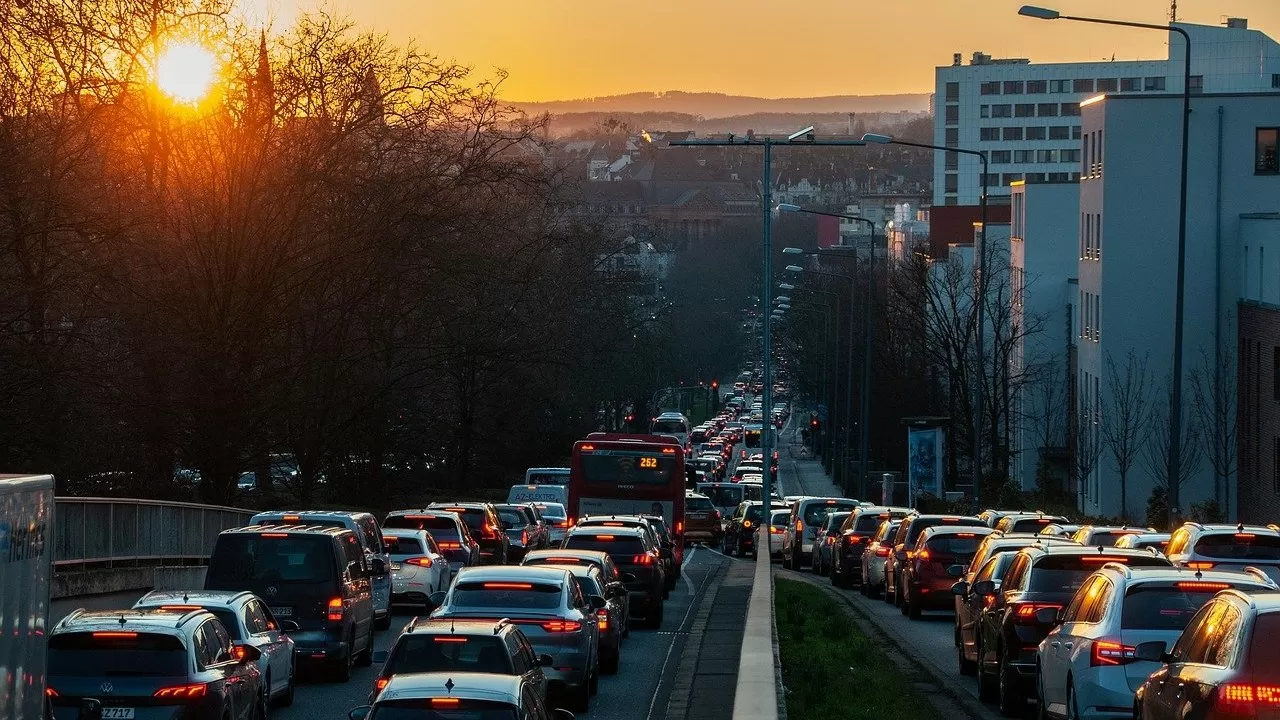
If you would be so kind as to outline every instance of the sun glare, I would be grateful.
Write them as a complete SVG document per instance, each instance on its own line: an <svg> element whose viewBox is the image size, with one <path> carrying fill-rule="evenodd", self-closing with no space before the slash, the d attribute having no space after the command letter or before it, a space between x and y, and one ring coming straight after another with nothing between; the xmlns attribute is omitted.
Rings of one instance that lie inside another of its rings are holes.
<svg viewBox="0 0 1280 720"><path fill-rule="evenodd" d="M159 89L176 101L183 103L197 103L209 92L215 80L217 69L217 60L212 52L199 44L188 42L170 44L158 59L156 69L156 83Z"/></svg>

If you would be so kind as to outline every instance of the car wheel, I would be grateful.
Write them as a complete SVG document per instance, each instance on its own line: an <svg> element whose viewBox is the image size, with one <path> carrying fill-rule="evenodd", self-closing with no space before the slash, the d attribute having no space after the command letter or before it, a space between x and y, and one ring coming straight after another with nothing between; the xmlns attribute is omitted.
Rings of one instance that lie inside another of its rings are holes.
<svg viewBox="0 0 1280 720"><path fill-rule="evenodd" d="M354 664L360 667L369 667L372 663L372 656L374 645L374 639L371 631L368 636L366 647L358 654L354 658Z"/></svg>
<svg viewBox="0 0 1280 720"><path fill-rule="evenodd" d="M905 588L900 590L901 597L898 606L901 615L910 617L910 611L911 599L909 593L909 589Z"/></svg>
<svg viewBox="0 0 1280 720"><path fill-rule="evenodd" d="M793 569L792 554L784 549L782 559L782 564L785 569Z"/></svg>
<svg viewBox="0 0 1280 720"><path fill-rule="evenodd" d="M620 657L620 652L615 652L601 660L601 671L607 674L615 674L619 671Z"/></svg>
<svg viewBox="0 0 1280 720"><path fill-rule="evenodd" d="M1009 717L1018 717L1026 710L1026 699L1022 694L1017 686L1018 680L1012 667L1006 662L1006 658L1001 654L998 665L998 708L1002 715Z"/></svg>
<svg viewBox="0 0 1280 720"><path fill-rule="evenodd" d="M264 688L255 702L253 712L251 716L253 720L266 720L267 714L267 690Z"/></svg>
<svg viewBox="0 0 1280 720"><path fill-rule="evenodd" d="M893 593L889 588L886 579L883 590L882 597L883 602L890 605L894 605L894 597Z"/></svg>
<svg viewBox="0 0 1280 720"><path fill-rule="evenodd" d="M1079 720L1080 715L1074 693L1073 682L1069 680L1066 690L1066 700L1067 720Z"/></svg>
<svg viewBox="0 0 1280 720"><path fill-rule="evenodd" d="M913 596L909 596L907 606L907 617L912 620L916 620L920 619L922 611L920 604L920 599L918 595Z"/></svg>
<svg viewBox="0 0 1280 720"><path fill-rule="evenodd" d="M391 613L389 608L386 616L380 619L376 619L373 624L374 631L384 631L390 628L391 622Z"/></svg>
<svg viewBox="0 0 1280 720"><path fill-rule="evenodd" d="M662 606L658 605L657 609L653 612L651 616L647 618L650 627L656 630L661 628L664 615L664 610Z"/></svg>
<svg viewBox="0 0 1280 720"><path fill-rule="evenodd" d="M977 647L977 672L979 696L979 700L986 702L990 702L996 699L997 693L997 683L987 670L984 658L985 650L980 643Z"/></svg>
<svg viewBox="0 0 1280 720"><path fill-rule="evenodd" d="M277 705L283 707L293 706L295 694L295 686L294 667L291 661L290 674L285 692L275 701Z"/></svg>
<svg viewBox="0 0 1280 720"><path fill-rule="evenodd" d="M589 711L590 705L590 692L589 683L585 681L580 686L578 690L574 691L571 698L571 702L574 711L585 713Z"/></svg>
<svg viewBox="0 0 1280 720"><path fill-rule="evenodd" d="M590 673L588 684L590 695L594 696L598 694L599 684L599 669L597 665L596 670Z"/></svg>
<svg viewBox="0 0 1280 720"><path fill-rule="evenodd" d="M354 632L349 643L347 653L336 661L333 668L333 677L335 681L344 683L350 680L351 676L354 656L353 645L354 647Z"/></svg>

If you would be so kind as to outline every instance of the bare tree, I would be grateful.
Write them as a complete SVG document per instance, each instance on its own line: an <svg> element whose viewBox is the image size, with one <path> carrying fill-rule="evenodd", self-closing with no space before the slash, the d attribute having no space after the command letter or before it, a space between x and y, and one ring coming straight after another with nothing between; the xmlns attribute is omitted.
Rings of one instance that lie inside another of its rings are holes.
<svg viewBox="0 0 1280 720"><path fill-rule="evenodd" d="M1048 484L1051 478L1049 456L1054 449L1067 447L1067 439L1073 414L1068 406L1069 394L1067 371L1064 363L1054 356L1029 366L1028 375L1035 379L1029 383L1028 399L1021 420L1026 426L1038 452L1036 474L1038 484L1042 490L1049 490Z"/></svg>
<svg viewBox="0 0 1280 720"><path fill-rule="evenodd" d="M1204 444L1196 423L1182 422L1183 434L1179 440L1181 447L1181 457L1180 471L1175 478L1169 474L1169 461L1171 446L1168 403L1165 398L1153 404L1146 430L1147 440L1143 445L1141 458L1145 469L1155 478L1157 484L1168 490L1176 487L1180 489L1195 472L1204 453ZM1172 509L1182 513L1182 508ZM1167 390L1163 397L1168 397Z"/></svg>
<svg viewBox="0 0 1280 720"><path fill-rule="evenodd" d="M1097 469L1103 450L1103 444L1100 429L1099 414L1100 408L1083 405L1076 410L1074 428L1075 436L1074 451L1072 455L1073 472L1081 494L1085 498L1090 497L1090 482Z"/></svg>
<svg viewBox="0 0 1280 720"><path fill-rule="evenodd" d="M1215 472L1214 500L1225 513L1229 508L1231 482L1238 469L1237 446L1238 414L1237 359L1232 351L1213 353L1202 349L1200 363L1191 376L1193 395L1193 411L1206 447L1206 455Z"/></svg>
<svg viewBox="0 0 1280 720"><path fill-rule="evenodd" d="M1102 418L1102 436L1110 452L1120 482L1121 519L1128 521L1127 493L1129 472L1146 444L1150 421L1151 403L1146 354L1139 356L1131 349L1126 356L1123 367L1117 367L1114 357L1108 355L1106 380L1110 405Z"/></svg>

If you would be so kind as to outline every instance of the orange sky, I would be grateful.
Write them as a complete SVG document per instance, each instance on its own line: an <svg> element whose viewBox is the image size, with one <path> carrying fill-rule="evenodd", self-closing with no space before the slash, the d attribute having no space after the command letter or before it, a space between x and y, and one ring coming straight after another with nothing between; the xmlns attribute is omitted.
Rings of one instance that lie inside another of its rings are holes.
<svg viewBox="0 0 1280 720"><path fill-rule="evenodd" d="M298 11L323 6L390 34L398 42L411 39L438 55L470 65L483 75L501 67L511 73L502 93L511 100L569 99L638 91L688 90L775 97L932 91L934 66L950 63L952 53L980 50L996 56L1029 57L1038 62L1165 57L1165 37L1159 33L1066 22L1037 21L1015 15L1023 0L812 0L792 4L762 0L650 0L640 3L617 0L239 0L252 17L271 17L276 28L286 25ZM1225 16L1248 17L1251 27L1280 38L1280 0L1180 0L1178 17L1189 22L1219 24ZM1167 19L1169 0L1041 0L1064 13L1159 23Z"/></svg>

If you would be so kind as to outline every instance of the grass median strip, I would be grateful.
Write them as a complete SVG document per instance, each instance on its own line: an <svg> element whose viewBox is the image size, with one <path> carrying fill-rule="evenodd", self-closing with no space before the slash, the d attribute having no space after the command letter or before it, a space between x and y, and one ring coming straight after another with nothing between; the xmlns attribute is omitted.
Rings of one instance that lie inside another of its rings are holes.
<svg viewBox="0 0 1280 720"><path fill-rule="evenodd" d="M887 717L901 717L916 720L939 720L939 714L933 705L914 688L912 684L878 647L854 625L843 609L819 589L802 582L777 578L775 584L775 610L787 711L789 718L821 718L825 720L863 719L882 720Z"/></svg>

